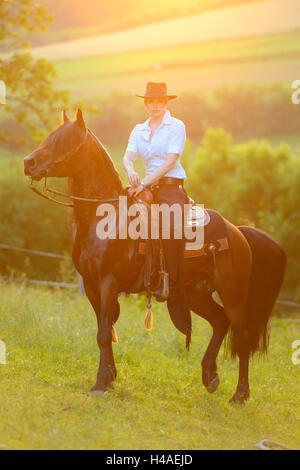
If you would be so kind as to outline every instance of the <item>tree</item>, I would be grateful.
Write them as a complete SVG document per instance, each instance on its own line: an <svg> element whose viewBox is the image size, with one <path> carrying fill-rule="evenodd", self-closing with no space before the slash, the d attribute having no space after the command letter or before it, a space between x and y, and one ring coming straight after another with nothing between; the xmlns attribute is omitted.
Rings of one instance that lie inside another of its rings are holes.
<svg viewBox="0 0 300 470"><path fill-rule="evenodd" d="M69 92L65 91L55 90L54 85L56 74L53 64L44 59L35 59L28 49L29 44L23 42L22 38L27 32L43 31L51 18L46 9L33 0L0 0L0 44L18 51L0 60L0 79L6 84L6 104L4 110L7 120L10 116L9 126L1 126L0 135L0 141L15 142L23 145L33 141L38 142L58 124L59 109L70 106Z"/></svg>
<svg viewBox="0 0 300 470"><path fill-rule="evenodd" d="M265 140L253 140L240 144L235 144L231 135L221 128L208 128L205 134L202 146L198 148L194 161L187 170L188 174L187 191L196 201L216 210L230 221L236 225L246 224L262 229L279 242L287 254L288 262L284 286L297 300L300 298L299 273L300 247L299 243L300 231L300 157L299 152L295 153L287 144L281 144L277 147L273 147Z"/></svg>
<svg viewBox="0 0 300 470"><path fill-rule="evenodd" d="M15 47L20 45L20 39L22 42L22 34L26 31L33 32L37 30L45 30L46 23L52 21L52 17L49 14L46 9L32 0L1 0L0 5L0 41L12 41L12 46Z"/></svg>

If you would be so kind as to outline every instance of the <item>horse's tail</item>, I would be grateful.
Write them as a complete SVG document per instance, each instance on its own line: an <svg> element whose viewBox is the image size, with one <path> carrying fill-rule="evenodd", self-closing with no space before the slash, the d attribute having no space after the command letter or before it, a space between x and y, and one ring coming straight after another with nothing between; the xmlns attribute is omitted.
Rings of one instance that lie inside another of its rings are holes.
<svg viewBox="0 0 300 470"><path fill-rule="evenodd" d="M252 265L246 309L249 344L250 356L257 351L263 353L267 353L269 338L269 320L284 277L286 262L286 255L282 248L268 235L263 231L247 226L239 226L238 228L246 238L250 246L252 253Z"/></svg>

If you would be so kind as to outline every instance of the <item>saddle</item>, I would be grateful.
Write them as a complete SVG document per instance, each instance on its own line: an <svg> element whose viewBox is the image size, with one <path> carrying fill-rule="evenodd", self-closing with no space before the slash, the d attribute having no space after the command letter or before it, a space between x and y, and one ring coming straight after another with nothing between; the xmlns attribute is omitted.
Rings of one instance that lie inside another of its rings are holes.
<svg viewBox="0 0 300 470"><path fill-rule="evenodd" d="M197 245L193 242L186 241L185 248L185 258L195 257L208 255L211 252L220 252L229 249L229 239L227 229L224 220L220 214L211 209L205 209L200 206L195 205L195 201L189 198L190 204L190 208L185 223L184 230L191 230L196 227L202 227L204 236L202 240ZM149 211L153 200L152 192L146 189L139 194L137 201L146 205ZM146 254L146 241L140 241L138 250L139 254L144 255ZM157 250L161 252L161 247ZM154 243L158 240L152 240Z"/></svg>
<svg viewBox="0 0 300 470"><path fill-rule="evenodd" d="M197 206L193 200L189 197L190 205L190 209L186 218L184 230L191 231L195 227L203 229L203 236L198 243L186 241L184 258L196 258L204 256L210 256L213 262L216 263L216 254L230 249L229 240L229 236L225 222L222 216L217 212L211 209L205 209L200 206ZM139 241L138 250L139 255L146 256L145 265L145 287L155 292L160 292L158 300L166 300L168 296L168 274L166 270L163 250L161 240L148 239ZM150 190L146 189L138 195L137 202L144 203L149 211L153 200L153 196Z"/></svg>
<svg viewBox="0 0 300 470"><path fill-rule="evenodd" d="M216 254L225 250L230 249L229 238L226 223L222 216L212 209L204 209L200 206L196 206L194 201L189 198L190 204L190 209L185 222L185 230L191 230L195 227L199 227L203 229L203 236L199 244L186 242L185 249L185 258L194 258L204 256L209 256L213 263L216 264ZM138 254L145 257L144 282L147 298L147 310L145 320L145 329L152 330L153 316L151 309L151 296L154 295L158 301L164 301L168 299L169 293L169 284L162 244L161 239L153 239L149 238L138 242ZM147 188L138 195L135 201L144 204L147 208L147 216L149 215L153 201L153 195Z"/></svg>

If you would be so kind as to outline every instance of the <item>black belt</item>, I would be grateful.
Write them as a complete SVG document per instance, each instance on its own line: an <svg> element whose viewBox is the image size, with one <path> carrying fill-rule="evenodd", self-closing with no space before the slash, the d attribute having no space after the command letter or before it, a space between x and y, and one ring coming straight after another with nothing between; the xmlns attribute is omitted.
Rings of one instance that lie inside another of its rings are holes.
<svg viewBox="0 0 300 470"><path fill-rule="evenodd" d="M180 186L180 184L183 188L184 180L184 179L172 177L163 177L158 180L158 182L153 186L169 185L173 185Z"/></svg>

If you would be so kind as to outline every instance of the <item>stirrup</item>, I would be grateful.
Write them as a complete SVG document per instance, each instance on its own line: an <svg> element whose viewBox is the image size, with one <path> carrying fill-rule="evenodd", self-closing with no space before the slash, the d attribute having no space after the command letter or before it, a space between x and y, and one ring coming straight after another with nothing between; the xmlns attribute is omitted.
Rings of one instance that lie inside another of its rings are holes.
<svg viewBox="0 0 300 470"><path fill-rule="evenodd" d="M162 273L162 280L160 286L160 288L154 291L153 290L153 295L157 301L162 302L166 301L168 299L169 295L169 273L165 272Z"/></svg>

